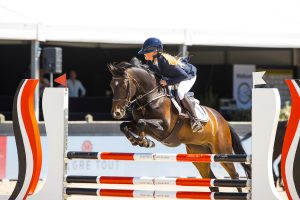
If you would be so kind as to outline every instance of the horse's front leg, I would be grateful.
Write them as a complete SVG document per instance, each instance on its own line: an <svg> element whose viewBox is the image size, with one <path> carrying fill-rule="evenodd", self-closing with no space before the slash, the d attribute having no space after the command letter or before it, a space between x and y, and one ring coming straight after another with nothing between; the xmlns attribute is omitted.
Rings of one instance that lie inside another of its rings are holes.
<svg viewBox="0 0 300 200"><path fill-rule="evenodd" d="M139 142L140 144L138 145L145 147L154 147L155 145L155 143L149 139L145 137L146 133L151 136L151 135L160 136L160 137L164 135L166 128L164 128L164 124L163 120L159 119L139 119L137 123L137 131L141 140Z"/></svg>
<svg viewBox="0 0 300 200"><path fill-rule="evenodd" d="M137 131L136 124L137 126L136 122L132 121L127 121L129 122L123 122L120 124L120 128L121 132L123 132L126 137L131 143L134 146L139 145L140 141L140 138L135 137L132 133L136 134L137 136Z"/></svg>

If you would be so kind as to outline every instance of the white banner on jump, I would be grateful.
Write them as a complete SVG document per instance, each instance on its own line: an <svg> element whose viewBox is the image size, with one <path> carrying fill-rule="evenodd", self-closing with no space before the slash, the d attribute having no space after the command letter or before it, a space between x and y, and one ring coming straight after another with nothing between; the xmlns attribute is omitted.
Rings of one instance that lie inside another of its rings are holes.
<svg viewBox="0 0 300 200"><path fill-rule="evenodd" d="M173 163L167 162L144 162L109 160L78 160L74 159L69 161L68 166L68 174L73 175L103 175L110 176L144 176L157 177L161 176L178 177L196 177L200 175L192 163L178 162ZM75 151L91 151L102 152L106 151L111 152L123 152L146 153L164 153L169 154L186 153L185 146L181 144L179 147L173 148L165 147L157 141L155 148L144 148L133 146L129 143L125 137L117 136L103 136L99 137L95 136L76 136L74 137L69 137L68 146L68 150ZM18 163L16 146L14 137L8 137L7 149L6 178L9 179L16 179L18 175ZM219 163L212 163L213 169L218 178L228 177L228 175ZM46 137L42 136L41 139L43 150L43 162L47 162L47 147L48 145ZM47 165L43 165L41 176L41 178L46 178ZM241 176L245 176L242 168L240 165L236 165ZM248 146L252 144L247 144Z"/></svg>
<svg viewBox="0 0 300 200"><path fill-rule="evenodd" d="M254 65L237 64L233 66L233 96L236 101L237 105L238 108L243 109L250 109L251 107L251 98L252 81L253 83L252 77L252 73L255 72L256 66Z"/></svg>

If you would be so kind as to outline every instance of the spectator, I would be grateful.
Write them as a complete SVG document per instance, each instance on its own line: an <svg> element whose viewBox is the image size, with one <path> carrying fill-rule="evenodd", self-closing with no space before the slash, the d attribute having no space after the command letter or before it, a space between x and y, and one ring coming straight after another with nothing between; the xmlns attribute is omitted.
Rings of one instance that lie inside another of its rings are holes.
<svg viewBox="0 0 300 200"><path fill-rule="evenodd" d="M74 97L85 96L86 92L86 90L84 86L82 85L81 81L77 80L77 75L75 70L71 70L69 74L69 79L67 81L67 86L69 89L69 97Z"/></svg>

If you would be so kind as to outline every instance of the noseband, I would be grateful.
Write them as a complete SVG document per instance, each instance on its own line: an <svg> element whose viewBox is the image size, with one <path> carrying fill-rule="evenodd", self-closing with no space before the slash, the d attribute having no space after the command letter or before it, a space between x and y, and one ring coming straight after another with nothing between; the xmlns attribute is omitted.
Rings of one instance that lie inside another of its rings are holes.
<svg viewBox="0 0 300 200"><path fill-rule="evenodd" d="M155 87L151 90L142 95L137 96L137 97L132 100L130 99L132 98L131 95L131 80L137 89L137 91L141 92L141 88L140 85L130 74L126 73L126 74L128 78L120 77L112 77L113 80L119 79L120 80L128 82L127 92L127 96L124 98L119 98L117 99L113 98L112 100L117 102L122 101L124 102L125 100L125 108L128 109L131 105L135 103L139 100L147 96L153 92L161 86L159 85ZM160 95L150 100L150 101L143 105L139 105L138 103L139 107L136 109L138 110L143 108L153 101L167 95L165 93L162 95Z"/></svg>
<svg viewBox="0 0 300 200"><path fill-rule="evenodd" d="M135 100L131 101L131 93L130 88L131 90L130 84L130 80L129 78L117 77L112 77L113 80L120 80L124 82L124 83L126 82L128 83L127 90L127 96L124 98L119 98L117 99L113 98L112 100L117 102L122 101L124 102L125 100L125 106L126 108L130 107ZM136 79L131 79L134 80Z"/></svg>

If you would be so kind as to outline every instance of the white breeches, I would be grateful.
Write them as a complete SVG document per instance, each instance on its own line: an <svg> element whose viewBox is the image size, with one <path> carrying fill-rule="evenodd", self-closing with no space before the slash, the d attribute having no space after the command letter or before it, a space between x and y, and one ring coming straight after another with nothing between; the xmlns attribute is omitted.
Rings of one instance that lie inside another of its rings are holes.
<svg viewBox="0 0 300 200"><path fill-rule="evenodd" d="M183 99L185 94L189 92L189 91L192 87L194 84L196 80L196 76L192 78L193 79L183 81L179 83L177 90L180 101L181 100Z"/></svg>

